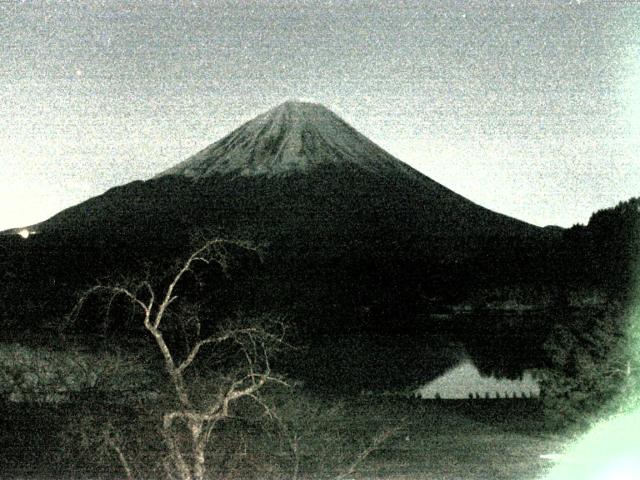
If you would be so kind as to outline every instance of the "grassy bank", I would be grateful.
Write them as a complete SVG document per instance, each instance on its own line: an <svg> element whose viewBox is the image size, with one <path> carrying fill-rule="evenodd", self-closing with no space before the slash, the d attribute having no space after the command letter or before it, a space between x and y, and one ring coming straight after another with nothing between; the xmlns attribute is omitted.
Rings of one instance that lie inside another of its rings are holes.
<svg viewBox="0 0 640 480"><path fill-rule="evenodd" d="M256 418L249 406L215 433L211 441L212 474L219 478L290 478L295 466L301 478L331 478L348 471L360 453L366 450L379 433L399 427L398 431L358 464L350 478L433 479L538 479L551 464L539 455L560 450L563 438L544 434L540 428L538 406L531 400L465 401L422 401L388 397L365 396L325 399L297 391L297 396L277 396L271 399L288 431L284 435L281 426L266 418ZM159 414L149 406L119 406L87 402L55 405L19 403L2 404L0 449L3 453L0 466L4 478L124 478L124 472L114 449L105 443L104 431L109 426L112 441L121 445L133 464L142 465L140 475L155 478L163 473L158 454L162 449L162 441L156 430ZM297 446L295 456L291 449L294 438Z"/></svg>

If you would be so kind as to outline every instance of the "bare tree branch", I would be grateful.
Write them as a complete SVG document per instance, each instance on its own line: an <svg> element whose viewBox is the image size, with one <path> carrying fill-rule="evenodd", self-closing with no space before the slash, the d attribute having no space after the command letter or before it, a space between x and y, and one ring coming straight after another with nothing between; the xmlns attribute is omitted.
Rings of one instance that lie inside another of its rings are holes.
<svg viewBox="0 0 640 480"><path fill-rule="evenodd" d="M400 424L392 428L383 430L377 435L373 439L370 445L360 452L351 463L346 471L336 477L336 480L343 480L350 476L354 475L361 463L374 452L381 448L382 444L392 437L398 434L404 425Z"/></svg>
<svg viewBox="0 0 640 480"><path fill-rule="evenodd" d="M171 462L163 462L168 475L175 472L181 480L202 480L206 474L205 452L211 431L219 421L229 417L231 405L240 399L246 397L257 401L256 393L268 382L286 383L271 373L269 354L283 346L285 329L282 321L266 327L259 324L245 326L232 324L220 329L219 334L195 341L182 361L178 361L164 337L162 328L163 320L171 307L178 299L177 288L184 276L198 264L208 265L217 264L225 273L229 267L227 246L231 245L256 252L255 248L246 242L215 239L206 242L194 251L177 269L167 285L158 296L152 284L147 280L131 285L124 281L119 285L97 285L84 292L71 313L69 318L76 319L87 300L92 296L105 293L110 295L107 312L117 296L123 296L143 312L143 325L151 335L163 358L165 369L169 377L180 407L163 414L162 432ZM229 383L227 387L221 387L212 404L198 407L192 399L192 389L184 375L206 346L221 346L226 343L240 349L245 359L244 374ZM178 431L185 428L191 435L191 447L189 452L179 443ZM181 323L195 321L196 339L200 334L200 320L190 314L186 321L183 316ZM120 449L118 454L129 478L132 474ZM272 332L269 326L279 327Z"/></svg>

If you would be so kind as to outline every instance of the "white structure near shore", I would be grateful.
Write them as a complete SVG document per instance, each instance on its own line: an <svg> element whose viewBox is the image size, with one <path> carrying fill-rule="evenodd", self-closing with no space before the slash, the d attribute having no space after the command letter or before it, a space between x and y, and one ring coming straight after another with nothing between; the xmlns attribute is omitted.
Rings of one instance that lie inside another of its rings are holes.
<svg viewBox="0 0 640 480"><path fill-rule="evenodd" d="M482 376L479 371L470 360L465 360L424 386L416 390L416 396L425 399L434 399L438 398L445 399L494 398L527 398L540 396L540 388L538 383L529 372L525 372L522 379L513 380Z"/></svg>

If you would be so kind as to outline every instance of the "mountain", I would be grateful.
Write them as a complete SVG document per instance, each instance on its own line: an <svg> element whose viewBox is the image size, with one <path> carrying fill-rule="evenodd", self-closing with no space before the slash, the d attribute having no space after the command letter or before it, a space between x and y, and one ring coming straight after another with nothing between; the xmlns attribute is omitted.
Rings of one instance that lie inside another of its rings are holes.
<svg viewBox="0 0 640 480"><path fill-rule="evenodd" d="M428 326L418 317L434 305L465 301L474 291L540 279L541 259L555 233L485 209L418 172L374 144L325 107L312 103L286 102L249 121L205 149L151 179L116 187L29 228L37 233L11 247L11 256L2 259L18 290L4 294L13 316L59 316L68 312L75 298L73 292L100 279L131 278L150 271L161 272L189 250L193 234L250 240L262 246L265 253L265 264L244 263L231 286L213 286L210 291L215 319L238 312L282 311L297 324L305 340L324 338L313 351L335 367L341 360L351 364L340 371L354 373L355 351L381 359L398 359L386 381L413 374L425 365L408 360L424 351ZM24 292L38 292L43 311L36 312L24 303ZM356 340L357 347L347 355L326 345L355 345L351 340L335 340L368 336L370 342Z"/></svg>
<svg viewBox="0 0 640 480"><path fill-rule="evenodd" d="M222 224L261 223L259 218L236 210L251 211L263 215L273 210L303 224L315 216L323 224L345 220L358 224L368 215L366 223L375 229L387 217L401 232L407 230L402 224L411 224L418 236L435 235L444 237L478 235L524 236L540 234L539 228L480 207L423 175L389 154L362 135L329 110L318 104L288 101L249 121L220 140L146 182L135 182L67 210L34 227L41 232L63 229L70 232L121 221L138 214L150 215L160 200L162 208L158 215L171 217L171 210L181 210L181 217L190 219L185 227L218 227ZM205 207L227 213L224 219L212 218L201 210ZM175 198L184 195L199 198L195 206L189 199ZM166 194L174 197L169 204L163 204L161 197ZM126 204L113 207L119 200L125 198Z"/></svg>
<svg viewBox="0 0 640 480"><path fill-rule="evenodd" d="M51 251L61 250L61 267L67 268L69 254L81 248L92 264L81 268L82 275L94 279L122 269L134 276L146 263L161 264L164 259L178 256L194 234L250 240L265 247L268 261L281 271L281 283L289 282L293 271L299 271L298 291L306 284L311 291L326 291L333 275L344 275L348 285L356 274L364 284L377 283L370 296L392 284L406 285L410 282L426 285L428 296L453 295L462 300L468 290L500 281L509 283L514 276L526 277L539 246L555 233L481 207L414 170L367 139L322 105L299 102L286 102L249 121L209 147L147 181L140 181L117 187L62 212L31 229L39 233L30 243L47 242ZM324 295L348 295L349 289ZM297 298L309 296L304 290Z"/></svg>

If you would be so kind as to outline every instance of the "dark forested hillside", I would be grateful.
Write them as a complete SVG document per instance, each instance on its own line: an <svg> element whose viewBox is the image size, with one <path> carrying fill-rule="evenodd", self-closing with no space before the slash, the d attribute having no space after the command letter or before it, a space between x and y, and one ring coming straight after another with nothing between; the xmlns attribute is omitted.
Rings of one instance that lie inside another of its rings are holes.
<svg viewBox="0 0 640 480"><path fill-rule="evenodd" d="M563 266L563 277L569 288L583 286L602 292L609 297L622 301L627 301L634 283L640 257L640 198L633 198L614 207L594 212L586 226L577 225L565 231L562 238L561 260L559 264Z"/></svg>

